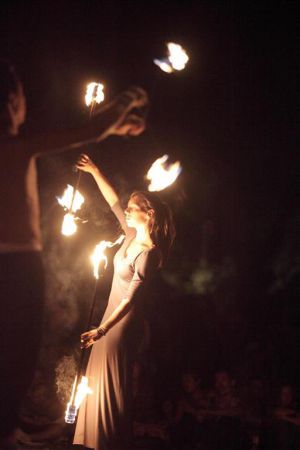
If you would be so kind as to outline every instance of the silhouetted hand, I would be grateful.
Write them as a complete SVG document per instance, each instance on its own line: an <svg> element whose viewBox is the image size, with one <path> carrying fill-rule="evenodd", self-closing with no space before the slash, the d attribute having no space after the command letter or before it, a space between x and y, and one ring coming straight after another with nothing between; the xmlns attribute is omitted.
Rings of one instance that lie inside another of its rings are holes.
<svg viewBox="0 0 300 450"><path fill-rule="evenodd" d="M148 103L148 96L145 90L139 87L134 86L125 91L118 97L117 96L116 102L119 107L127 109L127 113L128 112L135 108L140 108L144 106Z"/></svg>
<svg viewBox="0 0 300 450"><path fill-rule="evenodd" d="M143 132L145 128L145 121L141 114L139 114L139 109L148 104L148 98L147 93L141 88L137 87L133 87L123 93L113 101L114 108L118 115L117 120L112 124L107 133L109 135L126 135L137 136Z"/></svg>
<svg viewBox="0 0 300 450"><path fill-rule="evenodd" d="M115 135L124 136L128 135L133 136L137 136L141 134L145 129L145 123L144 118L137 116L139 115L133 114L128 114L122 123L116 127L115 126L114 133Z"/></svg>

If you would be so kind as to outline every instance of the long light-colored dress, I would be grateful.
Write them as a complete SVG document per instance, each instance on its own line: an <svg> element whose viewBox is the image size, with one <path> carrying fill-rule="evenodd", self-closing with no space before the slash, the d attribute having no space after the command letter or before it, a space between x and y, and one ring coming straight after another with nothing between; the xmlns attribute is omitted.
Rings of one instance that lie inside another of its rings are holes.
<svg viewBox="0 0 300 450"><path fill-rule="evenodd" d="M132 450L132 408L131 367L142 339L145 291L148 282L159 266L159 251L155 247L141 252L133 258L126 256L126 249L135 235L135 230L127 227L124 214L118 202L112 208L126 235L124 242L116 254L114 260L114 274L108 304L102 320L103 323L111 314L124 298L132 299L132 306L128 313L116 324L98 341L93 345L86 373L93 393L87 396L80 408L77 423L74 440L74 444L80 444L86 447L101 450Z"/></svg>

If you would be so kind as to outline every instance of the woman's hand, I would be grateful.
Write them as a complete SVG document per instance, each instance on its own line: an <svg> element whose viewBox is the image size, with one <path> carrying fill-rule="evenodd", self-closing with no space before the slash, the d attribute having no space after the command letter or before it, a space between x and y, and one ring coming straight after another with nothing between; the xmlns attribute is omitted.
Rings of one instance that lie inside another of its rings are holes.
<svg viewBox="0 0 300 450"><path fill-rule="evenodd" d="M93 162L88 155L84 154L81 154L76 164L76 168L85 172L93 174L97 169L97 167Z"/></svg>
<svg viewBox="0 0 300 450"><path fill-rule="evenodd" d="M85 349L91 346L98 340L102 337L103 337L105 333L99 331L99 328L96 328L81 334L81 348L84 349Z"/></svg>

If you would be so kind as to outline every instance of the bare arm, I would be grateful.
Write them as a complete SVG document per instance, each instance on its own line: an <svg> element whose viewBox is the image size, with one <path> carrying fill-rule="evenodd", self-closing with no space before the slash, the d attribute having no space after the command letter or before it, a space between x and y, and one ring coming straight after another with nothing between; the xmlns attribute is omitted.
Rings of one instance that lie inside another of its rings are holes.
<svg viewBox="0 0 300 450"><path fill-rule="evenodd" d="M79 159L76 165L77 168L83 171L91 174L94 178L98 186L100 191L118 220L123 231L127 237L133 237L135 234L135 230L127 225L124 212L121 207L118 196L114 189L109 182L89 157L88 155L82 154Z"/></svg>
<svg viewBox="0 0 300 450"><path fill-rule="evenodd" d="M126 123L126 119L132 109L143 106L147 101L147 95L141 88L133 88L125 92L116 99L104 106L85 124L72 129L64 129L51 132L37 134L29 138L23 138L23 145L31 155L40 155L48 153L61 151L67 148L76 148L90 142L98 142L104 139L111 134L116 134L120 135L125 134L137 135L144 130L142 121L136 118L135 122Z"/></svg>
<svg viewBox="0 0 300 450"><path fill-rule="evenodd" d="M93 345L95 341L105 334L129 312L136 302L140 300L142 289L146 284L157 269L159 265L159 259L157 253L149 251L151 252L143 252L138 256L134 275L128 289L126 298L124 298L107 319L98 329L89 331L81 335L81 343L84 348L88 348L89 346Z"/></svg>
<svg viewBox="0 0 300 450"><path fill-rule="evenodd" d="M87 154L82 154L79 159L76 165L77 168L83 171L91 174L95 180L97 184L99 189L107 203L108 203L111 208L119 199L117 194L111 185L99 169L93 162Z"/></svg>

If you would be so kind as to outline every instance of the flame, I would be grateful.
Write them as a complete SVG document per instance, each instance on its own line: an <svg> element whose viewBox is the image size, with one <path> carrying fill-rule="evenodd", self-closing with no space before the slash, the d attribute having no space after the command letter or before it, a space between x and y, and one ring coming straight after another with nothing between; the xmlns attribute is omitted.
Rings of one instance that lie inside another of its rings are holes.
<svg viewBox="0 0 300 450"><path fill-rule="evenodd" d="M169 157L168 155L164 155L157 159L152 165L147 173L146 178L151 181L147 189L152 192L155 191L160 191L164 189L170 185L176 180L182 169L179 161L168 165L167 161Z"/></svg>
<svg viewBox="0 0 300 450"><path fill-rule="evenodd" d="M74 403L77 409L79 408L86 395L91 394L92 394L93 391L91 389L88 385L88 379L86 376L82 376L80 384L78 385L76 394L75 398ZM76 379L75 382L73 383L76 383Z"/></svg>
<svg viewBox="0 0 300 450"><path fill-rule="evenodd" d="M75 222L75 218L73 214L69 213L66 213L64 217L61 229L61 233L65 236L70 236L74 234L77 230L77 226Z"/></svg>
<svg viewBox="0 0 300 450"><path fill-rule="evenodd" d="M84 198L81 193L77 190L76 190L74 195L74 187L68 184L67 187L64 192L62 197L57 197L58 203L66 209L67 209L71 212L75 212L80 209L82 205L84 202Z"/></svg>
<svg viewBox="0 0 300 450"><path fill-rule="evenodd" d="M154 59L154 63L163 71L167 73L171 73L173 72L173 68L172 67L166 58L165 60Z"/></svg>
<svg viewBox="0 0 300 450"><path fill-rule="evenodd" d="M174 70L183 70L188 62L189 58L185 50L178 44L176 44L171 42L167 44L169 52L169 60Z"/></svg>
<svg viewBox="0 0 300 450"><path fill-rule="evenodd" d="M69 423L74 423L76 418L77 412L83 401L86 395L94 393L88 385L88 378L82 375L81 382L77 385L77 375L74 381L70 400L67 405L65 420ZM75 389L76 389L76 394L74 399ZM76 387L77 386L77 390Z"/></svg>
<svg viewBox="0 0 300 450"><path fill-rule="evenodd" d="M167 73L171 73L175 71L179 71L184 69L189 59L188 55L181 45L175 43L169 42L167 45L169 54L168 54L167 58L161 59L154 59L154 63L162 70Z"/></svg>
<svg viewBox="0 0 300 450"><path fill-rule="evenodd" d="M104 85L100 83L93 82L89 84L88 83L86 90L85 101L87 106L91 106L94 102L98 104L104 101L105 96L103 91L104 89Z"/></svg>
<svg viewBox="0 0 300 450"><path fill-rule="evenodd" d="M99 268L101 261L104 261L104 269L106 269L107 265L107 258L104 252L108 248L110 248L116 245L121 243L124 239L125 237L126 236L122 235L114 242L106 241L105 240L96 245L94 252L91 257L91 259L93 263L93 273L96 279L99 279Z"/></svg>

